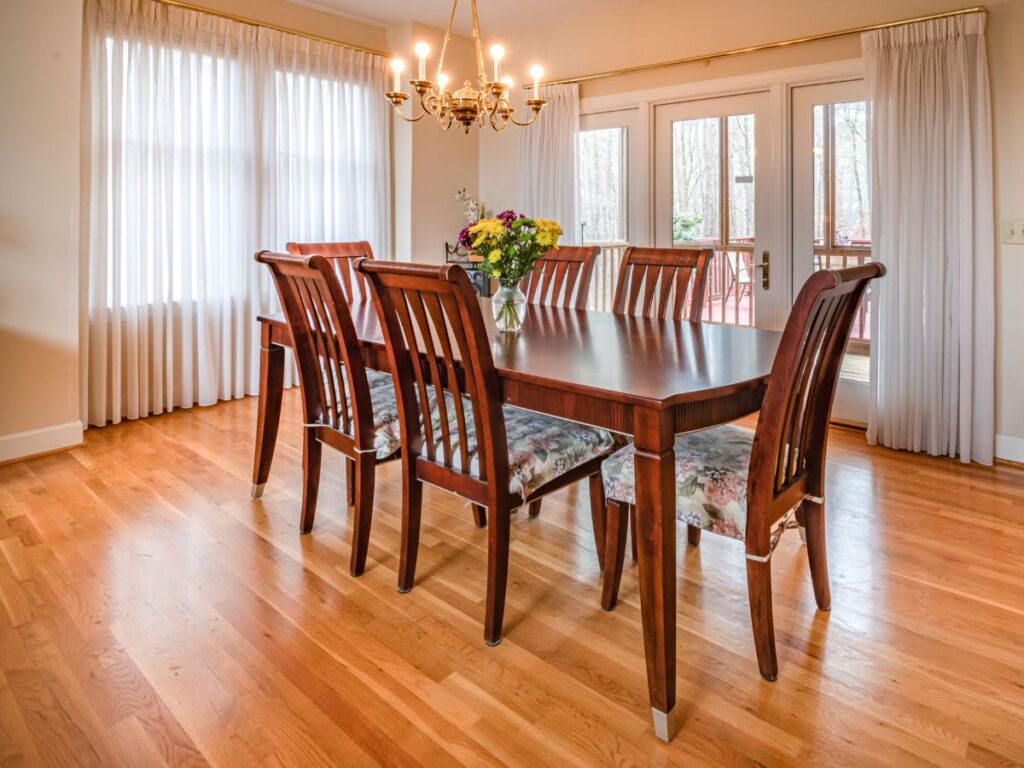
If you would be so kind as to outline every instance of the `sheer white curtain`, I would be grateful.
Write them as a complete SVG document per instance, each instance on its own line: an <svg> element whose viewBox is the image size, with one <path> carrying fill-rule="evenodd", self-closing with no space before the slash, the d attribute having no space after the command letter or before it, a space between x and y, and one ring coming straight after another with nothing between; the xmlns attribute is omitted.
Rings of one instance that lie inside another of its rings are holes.
<svg viewBox="0 0 1024 768"><path fill-rule="evenodd" d="M994 448L994 305L993 178L991 108L984 33L985 14L973 14L865 33L863 45L871 103L872 189L872 229L874 256L888 266L888 275L873 286L871 398L868 437L870 443L992 464Z"/></svg>
<svg viewBox="0 0 1024 768"><path fill-rule="evenodd" d="M87 295L83 301L83 322L88 324L82 400L92 426L255 393L258 377L258 313L272 309L276 300L269 278L252 260L259 248L283 249L288 240L369 240L382 255L390 253L390 160L386 109L379 95L384 89L384 59L146 0L89 0L86 6L85 206Z"/></svg>
<svg viewBox="0 0 1024 768"><path fill-rule="evenodd" d="M528 129L521 130L517 194L517 209L526 216L549 218L558 221L564 231L563 244L576 245L581 243L578 203L578 140L580 116L578 84L543 86L541 96L548 101L537 123Z"/></svg>

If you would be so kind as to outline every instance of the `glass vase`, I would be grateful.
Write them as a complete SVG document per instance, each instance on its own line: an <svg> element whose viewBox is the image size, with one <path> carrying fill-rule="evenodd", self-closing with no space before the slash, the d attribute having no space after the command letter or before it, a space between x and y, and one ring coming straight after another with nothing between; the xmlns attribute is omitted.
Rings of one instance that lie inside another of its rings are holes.
<svg viewBox="0 0 1024 768"><path fill-rule="evenodd" d="M501 332L518 332L522 326L526 305L526 297L520 289L519 281L511 282L499 282L499 287L492 299L492 306L496 327Z"/></svg>

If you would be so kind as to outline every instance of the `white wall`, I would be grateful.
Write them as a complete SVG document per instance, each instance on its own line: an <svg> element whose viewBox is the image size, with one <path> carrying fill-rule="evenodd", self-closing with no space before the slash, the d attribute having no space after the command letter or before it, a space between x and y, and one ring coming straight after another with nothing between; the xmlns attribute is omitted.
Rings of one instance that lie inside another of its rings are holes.
<svg viewBox="0 0 1024 768"><path fill-rule="evenodd" d="M0 280L0 461L80 443L83 428L79 416L78 308L79 178L79 127L82 25L82 0L2 0L0 8Z"/></svg>
<svg viewBox="0 0 1024 768"><path fill-rule="evenodd" d="M863 0L857 3L820 3L807 0L724 0L714 3L680 2L676 0L642 0L637 3L513 35L508 44L511 59L544 62L549 80L719 51L962 7L960 0ZM993 0L986 4L989 14L987 37L993 97L996 177L996 227L1003 218L1024 218L1024 47L1024 2L1020 0ZM997 385L996 402L997 456L1024 463L1024 400L1020 382L1024 380L1024 349L1018 329L1024 327L1024 246L997 244ZM853 36L813 44L593 81L581 84L581 99L589 98L860 57L860 40ZM514 199L519 142L514 132L483 138L480 147L480 192L486 205L499 207ZM743 24L722 23L723 18L749 20Z"/></svg>

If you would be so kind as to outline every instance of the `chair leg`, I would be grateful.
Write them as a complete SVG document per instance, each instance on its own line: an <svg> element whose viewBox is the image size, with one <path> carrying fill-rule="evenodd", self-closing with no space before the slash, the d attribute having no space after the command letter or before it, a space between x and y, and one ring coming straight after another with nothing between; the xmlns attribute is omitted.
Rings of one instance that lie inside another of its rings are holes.
<svg viewBox="0 0 1024 768"><path fill-rule="evenodd" d="M373 513L376 461L368 455L359 458L354 464L354 492L352 544L350 563L350 575L355 576L361 575L365 569Z"/></svg>
<svg viewBox="0 0 1024 768"><path fill-rule="evenodd" d="M485 528L487 525L487 509L481 505L471 504L472 507L474 522L477 528Z"/></svg>
<svg viewBox="0 0 1024 768"><path fill-rule="evenodd" d="M354 460L345 458L346 480L347 503L350 507L356 504L357 495L355 486L356 484L356 463Z"/></svg>
<svg viewBox="0 0 1024 768"><path fill-rule="evenodd" d="M542 499L537 500L529 503L528 508L529 517L534 518L540 515Z"/></svg>
<svg viewBox="0 0 1024 768"><path fill-rule="evenodd" d="M410 460L410 466L402 466L406 475L403 479L403 499L400 560L398 578L398 591L404 593L409 592L414 585L420 530L422 499L422 483L415 475L415 469ZM403 458L403 465L407 460Z"/></svg>
<svg viewBox="0 0 1024 768"><path fill-rule="evenodd" d="M698 547L700 543L702 530L701 528L687 524L687 531L688 545L691 547Z"/></svg>
<svg viewBox="0 0 1024 768"><path fill-rule="evenodd" d="M629 523L630 529L631 555L633 563L638 562L637 541L636 514L635 505L628 505Z"/></svg>
<svg viewBox="0 0 1024 768"><path fill-rule="evenodd" d="M607 611L613 610L617 602L625 554L626 533L630 517L629 506L610 500L607 505L604 564L602 571L603 582L602 587L602 607Z"/></svg>
<svg viewBox="0 0 1024 768"><path fill-rule="evenodd" d="M493 504L491 508L492 513L488 530L488 567L486 609L484 635L486 643L491 646L499 644L502 637L503 616L506 596L509 558L511 515Z"/></svg>
<svg viewBox="0 0 1024 768"><path fill-rule="evenodd" d="M596 473L589 477L589 500L591 511L593 529L599 566L603 570L605 559L605 551L606 508L602 474Z"/></svg>
<svg viewBox="0 0 1024 768"><path fill-rule="evenodd" d="M322 446L314 429L305 429L303 445L303 488L300 521L300 530L302 534L308 534L312 531L316 508L321 468Z"/></svg>
<svg viewBox="0 0 1024 768"><path fill-rule="evenodd" d="M773 621L770 562L759 562L747 559L748 591L752 624L759 669L763 679L774 682L778 675L778 668Z"/></svg>
<svg viewBox="0 0 1024 768"><path fill-rule="evenodd" d="M806 532L806 547L815 597L818 607L822 610L830 610L831 605L826 548L824 513L824 505L805 500L802 506L804 528Z"/></svg>

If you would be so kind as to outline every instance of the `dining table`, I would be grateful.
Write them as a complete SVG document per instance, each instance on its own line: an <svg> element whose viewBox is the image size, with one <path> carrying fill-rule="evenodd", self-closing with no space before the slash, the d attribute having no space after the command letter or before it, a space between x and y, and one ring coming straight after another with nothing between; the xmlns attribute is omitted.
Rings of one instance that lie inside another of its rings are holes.
<svg viewBox="0 0 1024 768"><path fill-rule="evenodd" d="M505 404L603 428L632 437L636 451L636 532L642 624L649 698L655 735L668 742L677 730L676 683L677 583L674 438L676 434L713 427L759 411L781 334L765 329L632 316L540 305L527 305L521 331L500 333L494 325L489 299L480 299ZM261 355L258 418L253 474L253 495L258 498L269 476L280 419L286 367L285 350L293 343L283 316L261 315ZM370 299L353 299L350 307L366 365L379 370L389 368L378 316Z"/></svg>

